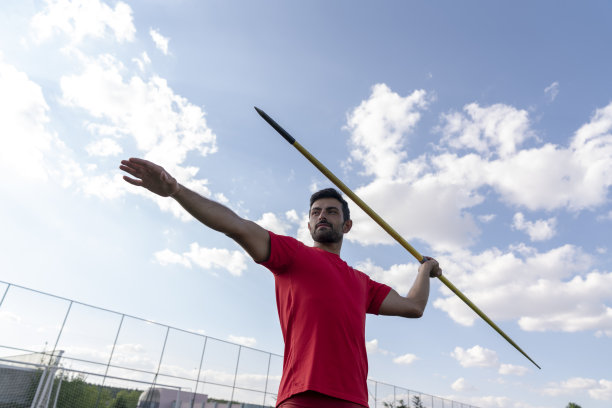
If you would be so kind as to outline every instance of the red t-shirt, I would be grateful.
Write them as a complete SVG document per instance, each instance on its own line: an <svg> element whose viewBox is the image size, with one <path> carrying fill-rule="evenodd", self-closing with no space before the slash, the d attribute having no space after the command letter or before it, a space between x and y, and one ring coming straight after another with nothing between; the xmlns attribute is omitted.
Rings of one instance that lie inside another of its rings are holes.
<svg viewBox="0 0 612 408"><path fill-rule="evenodd" d="M368 406L367 383L368 364L365 346L365 313L377 314L382 302L390 291L390 287L373 281L365 274L350 267L337 255L324 250L307 246L293 238L270 233L271 245L270 258L261 264L274 272L278 313L285 344L283 370L276 405L295 394L309 390Z"/></svg>

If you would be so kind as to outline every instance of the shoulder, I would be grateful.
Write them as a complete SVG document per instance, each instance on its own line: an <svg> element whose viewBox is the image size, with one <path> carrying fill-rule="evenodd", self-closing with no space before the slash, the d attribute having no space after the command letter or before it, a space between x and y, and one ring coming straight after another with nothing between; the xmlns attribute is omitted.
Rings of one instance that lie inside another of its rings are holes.
<svg viewBox="0 0 612 408"><path fill-rule="evenodd" d="M309 248L301 242L292 237L276 234L270 231L268 231L270 238L270 255L267 261L261 263L262 265L271 269L281 269L290 265L297 256L301 252L305 249Z"/></svg>

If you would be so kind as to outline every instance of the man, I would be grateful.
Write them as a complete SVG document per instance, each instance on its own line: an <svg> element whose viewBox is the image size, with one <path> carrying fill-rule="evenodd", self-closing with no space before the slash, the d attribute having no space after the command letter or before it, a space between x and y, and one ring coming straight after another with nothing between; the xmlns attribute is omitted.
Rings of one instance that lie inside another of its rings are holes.
<svg viewBox="0 0 612 408"><path fill-rule="evenodd" d="M407 296L403 297L388 286L371 280L367 275L348 266L340 257L343 235L349 232L352 226L348 204L335 189L321 190L311 196L308 227L314 241L314 247L309 247L290 237L280 236L264 229L252 221L245 220L223 205L205 198L183 186L160 166L142 159L132 158L121 162L120 168L135 178L124 176L125 181L143 187L161 196L173 198L193 216L208 227L226 234L244 248L254 261L263 265L274 273L278 313L285 344L283 371L277 401L277 408L362 408L368 406L367 385L367 357L365 347L365 313L417 318L422 316L429 296L429 278L441 276L441 269L435 259L427 258L419 268L417 277Z"/></svg>

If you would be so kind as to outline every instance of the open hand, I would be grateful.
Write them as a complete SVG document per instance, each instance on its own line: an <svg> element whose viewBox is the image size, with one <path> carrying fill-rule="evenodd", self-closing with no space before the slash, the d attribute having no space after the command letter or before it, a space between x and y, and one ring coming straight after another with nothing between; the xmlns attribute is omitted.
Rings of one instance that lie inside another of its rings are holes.
<svg viewBox="0 0 612 408"><path fill-rule="evenodd" d="M144 159L134 158L127 160L122 160L119 168L124 171L137 178L136 179L126 176L122 176L125 181L136 186L141 186L163 197L171 196L177 193L180 188L178 181L174 178L162 167Z"/></svg>

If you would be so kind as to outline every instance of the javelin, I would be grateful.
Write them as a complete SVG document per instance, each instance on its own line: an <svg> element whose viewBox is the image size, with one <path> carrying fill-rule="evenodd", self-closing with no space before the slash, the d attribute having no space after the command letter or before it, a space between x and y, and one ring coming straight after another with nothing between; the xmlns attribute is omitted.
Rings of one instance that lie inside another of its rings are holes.
<svg viewBox="0 0 612 408"><path fill-rule="evenodd" d="M361 199L317 159L302 146L285 130L261 109L255 107L255 109L261 117L277 131L282 137L299 151L304 156L333 183L342 191L402 246L416 258L422 264L425 258L415 249ZM505 333L485 314L444 276L441 275L437 277L453 292L477 314L496 331L517 350L539 369L542 368L533 360Z"/></svg>

